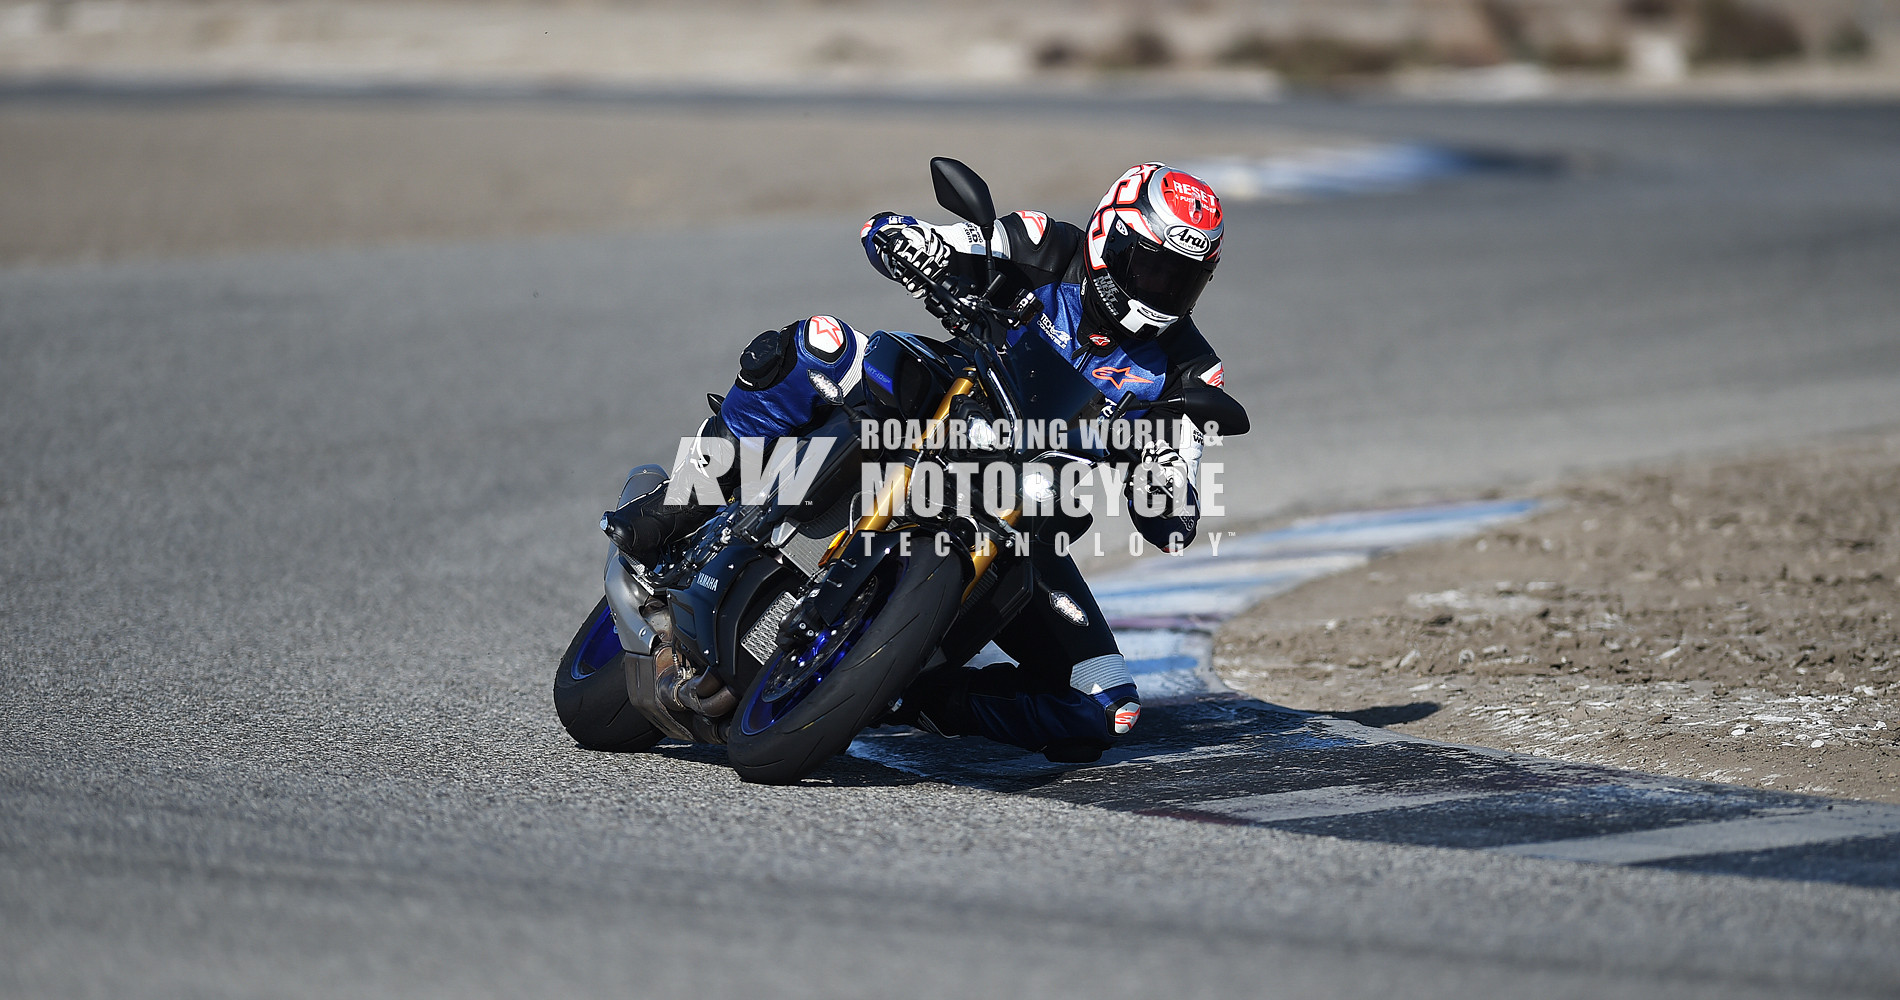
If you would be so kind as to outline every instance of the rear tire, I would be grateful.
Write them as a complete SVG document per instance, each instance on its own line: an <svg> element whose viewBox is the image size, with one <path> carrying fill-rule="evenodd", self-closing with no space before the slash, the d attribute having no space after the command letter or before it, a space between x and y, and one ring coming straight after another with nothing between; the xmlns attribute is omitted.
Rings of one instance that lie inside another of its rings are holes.
<svg viewBox="0 0 1900 1000"><path fill-rule="evenodd" d="M773 680L778 660L762 669L740 702L728 740L729 762L744 781L768 784L789 784L800 780L850 744L859 731L876 719L917 675L951 623L959 607L964 584L961 560L954 556L940 557L927 553L905 559L895 582L886 579L883 585L894 588L859 633L843 657L802 700L756 733L747 733L742 722Z"/></svg>
<svg viewBox="0 0 1900 1000"><path fill-rule="evenodd" d="M625 658L604 596L585 620L556 668L553 692L556 711L564 728L582 748L610 752L634 752L649 749L660 741L663 734L632 706L628 698L624 668Z"/></svg>

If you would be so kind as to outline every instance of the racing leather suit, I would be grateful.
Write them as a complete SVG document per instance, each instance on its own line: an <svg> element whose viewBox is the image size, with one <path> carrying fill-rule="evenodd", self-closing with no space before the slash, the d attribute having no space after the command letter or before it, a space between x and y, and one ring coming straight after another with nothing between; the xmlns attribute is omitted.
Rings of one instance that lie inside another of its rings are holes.
<svg viewBox="0 0 1900 1000"><path fill-rule="evenodd" d="M1138 692L1110 628L1072 559L1038 543L1030 553L1047 598L1040 593L995 640L1020 666L937 670L908 689L894 718L949 735L975 734L1068 761L1093 761L1139 718ZM1042 336L1111 399L1135 393L1125 415L1138 418L1146 407L1191 379L1221 387L1222 363L1188 316L1151 342L1123 343L1093 333L1085 312L1082 284L1088 272L1081 229L1035 212L1016 212L997 221L989 250L1011 294L1030 290L1043 305L1039 318L1009 334L1011 344L1023 336ZM816 316L758 336L741 357L741 372L705 433L767 438L806 432L862 390L862 359L868 339L834 317ZM1143 518L1130 499L1130 513L1143 536L1159 546L1186 545L1195 536L1195 515L1176 512ZM951 268L972 278L982 273L982 234L975 226L934 227L951 246ZM884 212L866 223L861 234L867 255L877 271L892 278L871 239L883 227L920 225L911 217ZM1198 440L1174 442L1198 458ZM1190 473L1188 507L1194 509Z"/></svg>

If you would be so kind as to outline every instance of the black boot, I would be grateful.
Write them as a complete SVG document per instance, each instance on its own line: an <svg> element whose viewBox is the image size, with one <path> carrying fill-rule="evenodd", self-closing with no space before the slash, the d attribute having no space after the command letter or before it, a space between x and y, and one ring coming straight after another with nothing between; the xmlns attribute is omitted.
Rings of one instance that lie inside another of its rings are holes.
<svg viewBox="0 0 1900 1000"><path fill-rule="evenodd" d="M645 566L655 566L663 557L668 544L706 523L720 508L710 505L668 505L664 503L665 489L658 489L604 514L601 520L601 528L620 551Z"/></svg>
<svg viewBox="0 0 1900 1000"><path fill-rule="evenodd" d="M878 721L876 725L908 725L939 736L958 736L977 732L977 724L969 710L967 701L974 671L958 667L943 667L925 674L905 690L897 706Z"/></svg>

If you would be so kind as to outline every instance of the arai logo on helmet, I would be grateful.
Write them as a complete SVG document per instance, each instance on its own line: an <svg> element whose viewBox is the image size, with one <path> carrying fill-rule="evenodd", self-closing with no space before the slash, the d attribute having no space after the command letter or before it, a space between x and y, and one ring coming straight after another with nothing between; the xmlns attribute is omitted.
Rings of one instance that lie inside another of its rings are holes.
<svg viewBox="0 0 1900 1000"><path fill-rule="evenodd" d="M1205 234L1192 226L1176 225L1166 231L1166 242L1172 248L1197 259L1205 256L1210 248L1210 242Z"/></svg>

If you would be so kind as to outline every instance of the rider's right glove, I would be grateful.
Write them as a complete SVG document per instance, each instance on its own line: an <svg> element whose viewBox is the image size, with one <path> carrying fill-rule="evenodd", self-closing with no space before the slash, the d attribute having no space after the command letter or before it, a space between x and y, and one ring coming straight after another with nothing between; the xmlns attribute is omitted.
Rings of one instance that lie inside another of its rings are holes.
<svg viewBox="0 0 1900 1000"><path fill-rule="evenodd" d="M886 268L914 297L922 299L926 296L925 284L912 270L895 265L892 258L900 259L914 267L932 282L941 280L948 269L950 258L950 247L935 230L926 226L912 224L890 229L895 245L887 249L879 248Z"/></svg>

